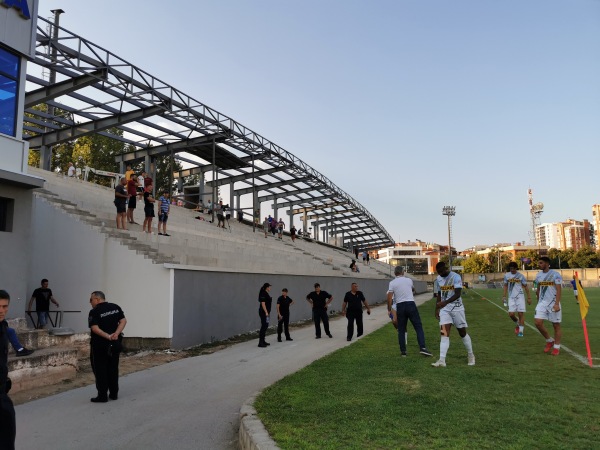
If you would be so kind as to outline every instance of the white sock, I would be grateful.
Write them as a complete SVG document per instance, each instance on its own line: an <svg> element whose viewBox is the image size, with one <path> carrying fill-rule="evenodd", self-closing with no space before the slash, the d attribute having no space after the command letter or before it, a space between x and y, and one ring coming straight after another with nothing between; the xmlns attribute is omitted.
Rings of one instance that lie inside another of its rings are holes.
<svg viewBox="0 0 600 450"><path fill-rule="evenodd" d="M525 326L521 325L519 327L519 332L522 333L524 332L524 327Z"/></svg>
<svg viewBox="0 0 600 450"><path fill-rule="evenodd" d="M449 337L442 336L441 338L440 345L440 360L445 361L446 355L450 345L450 341Z"/></svg>
<svg viewBox="0 0 600 450"><path fill-rule="evenodd" d="M466 336L462 338L463 343L465 347L467 350L468 354L472 354L473 352L472 348L472 344L470 336L467 334Z"/></svg>
<svg viewBox="0 0 600 450"><path fill-rule="evenodd" d="M554 339L553 338L550 338L546 339L547 344L548 343L550 343L554 342Z"/></svg>
<svg viewBox="0 0 600 450"><path fill-rule="evenodd" d="M554 348L556 349L560 349L560 344L554 344Z"/></svg>

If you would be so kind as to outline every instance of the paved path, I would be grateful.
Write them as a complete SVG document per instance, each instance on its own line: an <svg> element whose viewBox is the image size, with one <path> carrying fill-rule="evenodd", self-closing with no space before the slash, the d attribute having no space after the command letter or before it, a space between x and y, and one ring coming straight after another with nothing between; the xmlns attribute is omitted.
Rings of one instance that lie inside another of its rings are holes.
<svg viewBox="0 0 600 450"><path fill-rule="evenodd" d="M93 404L88 400L95 395L95 388L90 386L73 390L17 406L17 449L30 450L36 448L64 450L77 449L168 449L172 450L195 449L237 449L237 434L239 426L239 410L242 403L252 395L287 375L340 348L351 344L346 341L346 319L340 318L329 321L333 339L325 337L318 340L314 338L314 327L310 326L293 330L294 342L277 343L275 335L267 336L272 345L265 349L257 348L257 340L237 344L214 354L188 358L121 377L119 400L103 404ZM371 315L364 315L365 334L372 332L389 322L386 307L374 307ZM430 297L430 293L418 296L418 304Z"/></svg>

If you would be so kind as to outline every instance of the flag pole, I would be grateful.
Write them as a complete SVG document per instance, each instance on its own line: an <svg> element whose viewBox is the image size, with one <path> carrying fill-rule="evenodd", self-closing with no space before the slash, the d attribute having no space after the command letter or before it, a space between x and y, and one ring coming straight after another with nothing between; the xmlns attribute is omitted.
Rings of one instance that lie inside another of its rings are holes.
<svg viewBox="0 0 600 450"><path fill-rule="evenodd" d="M592 357L591 352L588 335L586 322L585 318L582 320L584 335L586 346L588 361L590 367L593 367Z"/></svg>

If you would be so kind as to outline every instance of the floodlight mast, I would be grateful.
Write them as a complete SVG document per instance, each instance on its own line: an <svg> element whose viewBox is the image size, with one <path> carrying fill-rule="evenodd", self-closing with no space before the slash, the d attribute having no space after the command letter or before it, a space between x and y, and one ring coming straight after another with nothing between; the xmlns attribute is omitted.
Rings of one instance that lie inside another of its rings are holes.
<svg viewBox="0 0 600 450"><path fill-rule="evenodd" d="M455 206L444 206L442 212L442 213L448 217L448 240L449 244L448 248L449 260L449 269L452 270L452 242L451 235L452 237L451 229L452 231L451 224L451 220L452 216L455 216Z"/></svg>

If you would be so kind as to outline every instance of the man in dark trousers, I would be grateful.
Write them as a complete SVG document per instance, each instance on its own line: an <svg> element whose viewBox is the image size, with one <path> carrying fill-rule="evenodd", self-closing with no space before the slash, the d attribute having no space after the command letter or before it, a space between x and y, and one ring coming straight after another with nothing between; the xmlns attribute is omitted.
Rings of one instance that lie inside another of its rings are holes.
<svg viewBox="0 0 600 450"><path fill-rule="evenodd" d="M290 313L289 308L294 302L288 295L288 289L284 288L282 291L282 295L278 298L277 302L278 322L278 327L277 331L278 337L278 342L282 342L281 336L283 330L287 341L292 341L289 331L289 321Z"/></svg>
<svg viewBox="0 0 600 450"><path fill-rule="evenodd" d="M352 340L354 329L354 323L356 320L357 332L357 338L363 335L363 315L362 304L365 306L369 315L371 311L367 301L362 292L358 290L358 284L354 282L351 285L351 291L347 292L345 295L342 308L342 314L345 315L348 321L347 330L347 342Z"/></svg>
<svg viewBox="0 0 600 450"><path fill-rule="evenodd" d="M16 423L14 407L12 401L7 395L10 388L10 381L8 378L8 367L7 363L8 357L8 325L5 319L9 309L10 297L7 291L0 290L0 449L7 450L14 450L16 430Z"/></svg>
<svg viewBox="0 0 600 450"><path fill-rule="evenodd" d="M59 304L53 296L52 290L48 288L49 283L48 279L41 279L41 288L35 289L29 302L28 307L29 312L35 299L38 322L36 328L43 329L47 324L49 317L49 306L51 301L58 308Z"/></svg>
<svg viewBox="0 0 600 450"><path fill-rule="evenodd" d="M333 296L326 292L321 290L319 283L315 283L314 286L315 290L307 295L306 299L312 305L313 318L315 325L316 339L321 339L321 328L320 323L323 322L323 326L326 334L329 338L333 338L329 329L329 325L327 311L327 307L333 300Z"/></svg>
<svg viewBox="0 0 600 450"><path fill-rule="evenodd" d="M107 402L109 398L115 401L118 397L118 374L119 358L121 350L122 332L127 322L122 310L118 305L106 302L104 293L100 291L93 291L90 297L90 303L93 309L89 313L88 321L91 332L91 341L90 356L91 364L96 381L98 395L90 400L95 403Z"/></svg>

